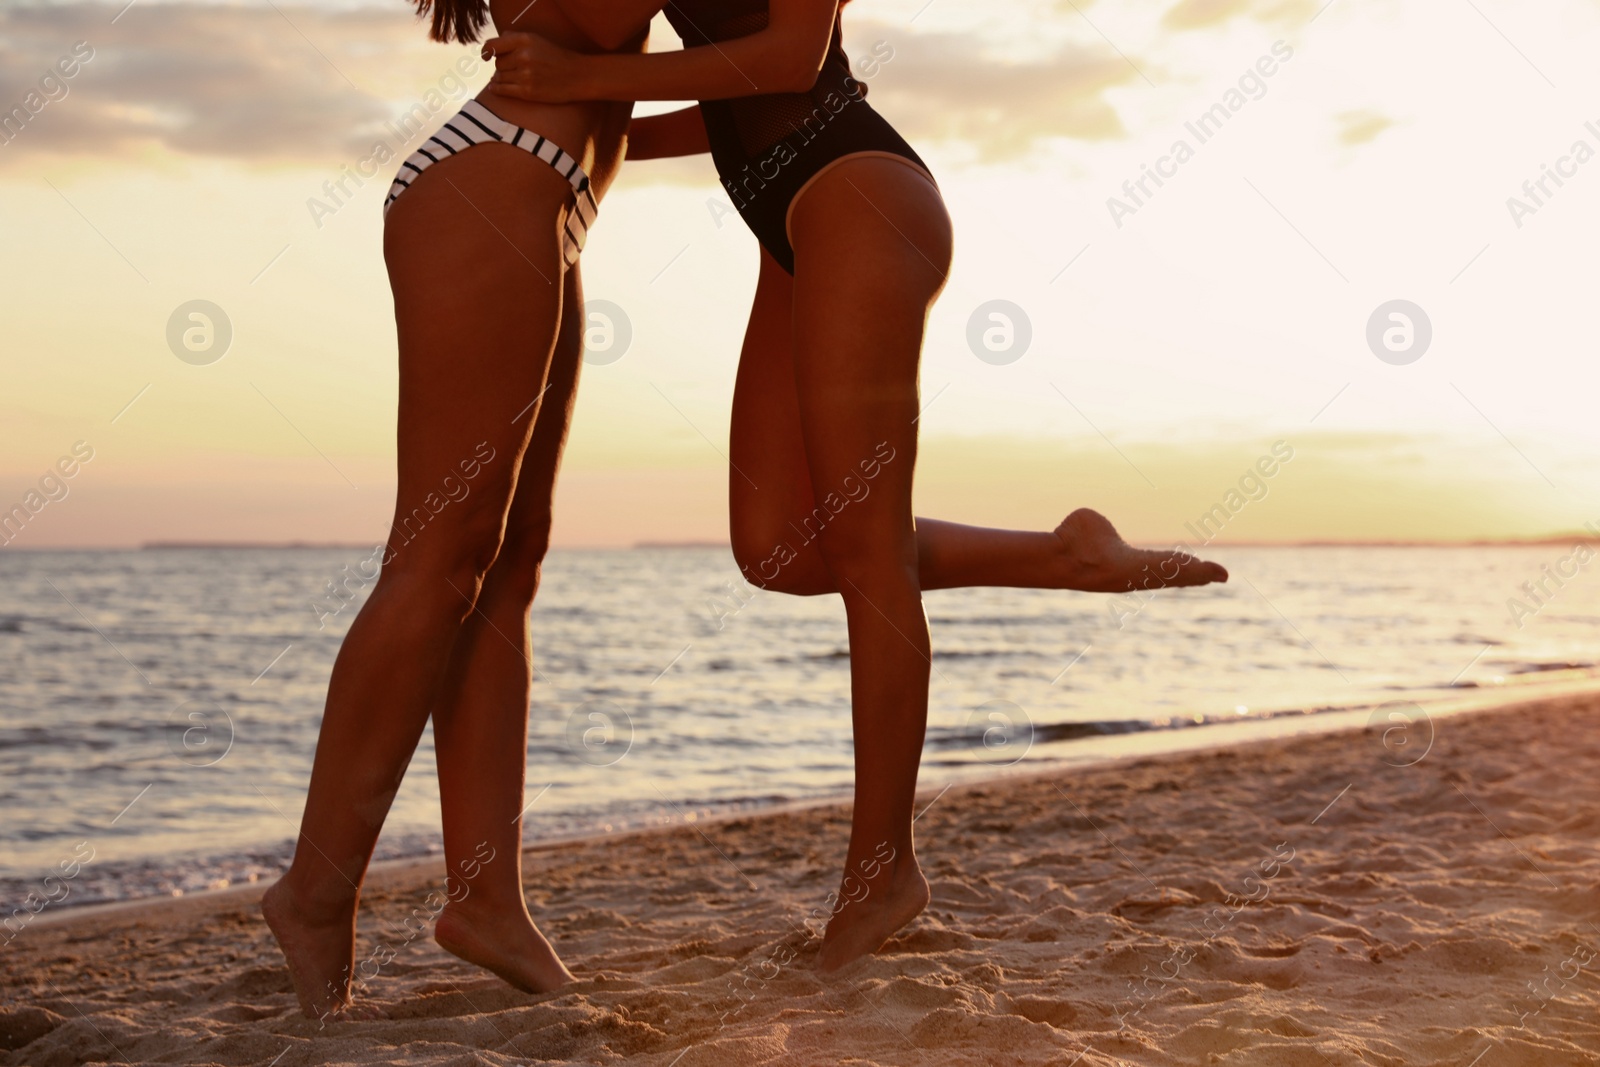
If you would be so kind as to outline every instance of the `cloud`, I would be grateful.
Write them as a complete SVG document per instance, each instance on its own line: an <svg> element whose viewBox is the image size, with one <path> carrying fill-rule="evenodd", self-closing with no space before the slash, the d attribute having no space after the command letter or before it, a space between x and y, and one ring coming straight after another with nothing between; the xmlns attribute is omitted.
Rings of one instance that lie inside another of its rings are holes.
<svg viewBox="0 0 1600 1067"><path fill-rule="evenodd" d="M1212 27L1239 17L1248 17L1261 22L1283 22L1299 24L1309 21L1317 12L1318 6L1310 0L1180 0L1163 15L1162 26L1172 30L1192 30Z"/></svg>
<svg viewBox="0 0 1600 1067"><path fill-rule="evenodd" d="M406 5L326 7L160 3L112 3L30 4L0 8L0 117L38 91L38 82L82 40L94 56L10 141L0 144L0 171L38 153L120 161L161 153L265 164L334 164L365 157L376 140L397 141L384 126L452 76L452 63L465 58L478 70L473 90L487 73L469 48L434 45ZM1049 139L1097 141L1123 138L1127 132L1108 91L1141 81L1134 62L1156 77L1154 67L1136 56L1130 62L1093 37L1062 45L1045 58L1015 60L970 34L906 31L904 26L850 18L845 42L856 57L868 56L881 41L894 53L868 81L872 101L915 145L960 145L985 162L1018 159ZM1180 0L1163 16L1163 28L1180 31L1208 27L1239 17L1262 21L1303 19L1316 11L1314 0ZM705 167L657 164L646 181L705 181ZM1379 127L1348 128L1341 137L1376 136ZM458 100L466 91L452 79L444 95Z"/></svg>
<svg viewBox="0 0 1600 1067"><path fill-rule="evenodd" d="M870 102L917 148L960 143L985 163L1016 160L1045 139L1105 140L1126 137L1125 126L1105 96L1106 90L1136 81L1139 76L1129 63L1108 49L1068 45L1046 59L1016 63L984 54L972 37L955 34L906 32L904 27L855 18L845 23L845 42L856 76L866 83ZM623 169L621 181L628 184L715 186L715 171L704 157L647 161Z"/></svg>
<svg viewBox="0 0 1600 1067"><path fill-rule="evenodd" d="M1395 124L1392 118L1370 111L1345 112L1336 117L1340 127L1338 136L1341 143L1347 146L1357 146L1371 142L1381 133Z"/></svg>
<svg viewBox="0 0 1600 1067"><path fill-rule="evenodd" d="M0 167L39 153L124 159L153 151L254 162L327 162L365 153L388 120L440 81L469 50L432 45L405 7L327 11L298 7L161 4L87 4L7 6L0 10L0 113L22 106L30 114L25 124L14 122L0 150ZM79 41L93 56L63 86L66 95L46 100L38 84Z"/></svg>
<svg viewBox="0 0 1600 1067"><path fill-rule="evenodd" d="M987 161L1015 158L1026 153L1040 139L1108 140L1126 136L1124 125L1106 97L1107 90L1139 79L1131 64L1104 46L1068 44L1044 61L1010 62L982 52L971 36L939 33L910 34L865 21L846 24L855 42L884 41L894 54L869 81L869 98L913 143L958 140L974 146ZM862 55L869 51L858 43L854 50Z"/></svg>
<svg viewBox="0 0 1600 1067"><path fill-rule="evenodd" d="M41 154L119 161L163 154L266 164L332 164L364 157L390 122L448 75L454 62L474 55L472 49L434 45L406 5L331 9L289 5L229 5L140 2L124 11L124 0L105 3L7 5L0 9L0 116L21 104L28 121L13 124L11 139L0 138L0 170ZM871 98L913 142L964 141L986 159L1015 159L1043 138L1107 139L1124 136L1122 124L1105 91L1138 77L1129 64L1101 44L1065 46L1047 59L1013 62L961 34L914 33L864 20L849 21L847 43L858 56L882 39L895 53L871 84ZM56 99L46 100L37 83L81 40L94 52ZM475 90L488 69L472 58Z"/></svg>

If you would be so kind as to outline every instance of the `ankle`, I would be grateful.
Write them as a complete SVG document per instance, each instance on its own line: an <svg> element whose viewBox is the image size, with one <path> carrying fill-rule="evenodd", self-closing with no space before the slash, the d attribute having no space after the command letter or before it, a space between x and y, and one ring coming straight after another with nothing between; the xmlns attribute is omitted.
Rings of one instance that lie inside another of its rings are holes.
<svg viewBox="0 0 1600 1067"><path fill-rule="evenodd" d="M853 887L864 884L870 892L886 891L919 873L912 845L908 842L894 843L883 841L870 851L848 859L841 884L847 896L859 891Z"/></svg>
<svg viewBox="0 0 1600 1067"><path fill-rule="evenodd" d="M448 914L468 918L488 920L492 919L527 918L528 914L525 900L519 891L490 890L485 892L475 888L459 899L449 901L442 910L441 914Z"/></svg>
<svg viewBox="0 0 1600 1067"><path fill-rule="evenodd" d="M915 856L908 852L895 860L889 884L892 890L897 892L909 886L926 883L926 879Z"/></svg>
<svg viewBox="0 0 1600 1067"><path fill-rule="evenodd" d="M319 885L295 878L292 869L264 893L263 903L281 910L303 925L316 926L333 926L353 921L359 902L359 893L346 886L342 889Z"/></svg>

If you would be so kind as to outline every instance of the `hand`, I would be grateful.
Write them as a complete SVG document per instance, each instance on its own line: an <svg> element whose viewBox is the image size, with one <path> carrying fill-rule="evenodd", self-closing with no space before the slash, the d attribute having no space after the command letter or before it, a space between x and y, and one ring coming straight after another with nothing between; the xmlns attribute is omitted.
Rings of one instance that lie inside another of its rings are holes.
<svg viewBox="0 0 1600 1067"><path fill-rule="evenodd" d="M510 97L539 103L566 103L577 98L571 93L578 55L537 35L521 32L510 32L487 41L482 48L482 59L494 58L495 70L488 85L492 92Z"/></svg>

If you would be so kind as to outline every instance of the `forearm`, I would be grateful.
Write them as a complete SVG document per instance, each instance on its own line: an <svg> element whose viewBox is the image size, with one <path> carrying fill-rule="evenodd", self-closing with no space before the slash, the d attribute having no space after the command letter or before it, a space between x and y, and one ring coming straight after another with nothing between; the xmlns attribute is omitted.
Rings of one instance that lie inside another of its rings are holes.
<svg viewBox="0 0 1600 1067"><path fill-rule="evenodd" d="M716 100L774 93L806 91L814 84L830 45L837 9L835 0L772 0L767 27L749 35L711 44L658 53L590 55L577 58L568 98L619 101L654 100Z"/></svg>
<svg viewBox="0 0 1600 1067"><path fill-rule="evenodd" d="M510 31L485 43L484 54L495 58L496 72L489 85L494 91L520 99L551 103L590 101L715 100L808 90L813 86L830 47L837 13L837 0L770 0L768 26L744 37L674 51L643 54L581 54L526 32Z"/></svg>
<svg viewBox="0 0 1600 1067"><path fill-rule="evenodd" d="M709 144L701 110L696 106L665 114L635 118L629 127L626 158L631 161L688 156L709 152Z"/></svg>
<svg viewBox="0 0 1600 1067"><path fill-rule="evenodd" d="M574 100L635 101L664 100L717 100L798 90L802 76L794 70L793 60L757 52L756 58L748 54L754 49L731 50L728 46L703 46L668 52L639 55L588 55L573 60L573 79L563 94Z"/></svg>

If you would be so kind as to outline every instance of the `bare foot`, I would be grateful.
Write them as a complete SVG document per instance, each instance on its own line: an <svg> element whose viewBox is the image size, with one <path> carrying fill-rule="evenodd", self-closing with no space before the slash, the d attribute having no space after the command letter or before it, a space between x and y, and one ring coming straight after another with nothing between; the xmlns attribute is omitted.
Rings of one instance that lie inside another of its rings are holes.
<svg viewBox="0 0 1600 1067"><path fill-rule="evenodd" d="M929 886L914 857L907 855L896 862L892 876L883 882L884 890L874 889L858 901L847 903L830 919L824 935L817 966L822 972L833 972L860 958L875 952L897 932L916 918L931 900Z"/></svg>
<svg viewBox="0 0 1600 1067"><path fill-rule="evenodd" d="M1054 531L1063 547L1058 578L1064 588L1095 592L1119 593L1167 587L1196 586L1228 580L1228 572L1222 566L1176 550L1148 550L1136 548L1125 541L1105 517L1091 509L1080 508L1067 516Z"/></svg>
<svg viewBox="0 0 1600 1067"><path fill-rule="evenodd" d="M464 902L447 904L436 921L434 940L446 951L468 962L489 970L516 988L529 993L551 992L574 980L549 943L535 925L525 908L501 908L494 911L471 907Z"/></svg>
<svg viewBox="0 0 1600 1067"><path fill-rule="evenodd" d="M355 908L334 916L312 916L296 904L293 892L281 880L270 886L261 899L260 908L284 955L303 1014L312 1019L344 1018L351 1005L352 998L350 980L354 959L355 935Z"/></svg>

